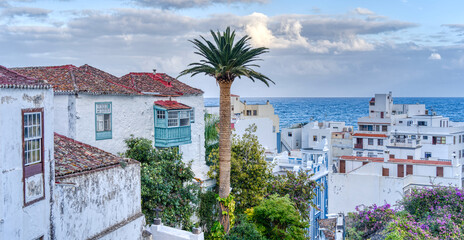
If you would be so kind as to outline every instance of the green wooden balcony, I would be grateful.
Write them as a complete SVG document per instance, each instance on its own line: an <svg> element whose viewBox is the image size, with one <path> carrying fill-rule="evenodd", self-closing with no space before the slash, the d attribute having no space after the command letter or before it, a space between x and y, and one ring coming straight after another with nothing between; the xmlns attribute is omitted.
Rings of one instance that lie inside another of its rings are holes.
<svg viewBox="0 0 464 240"><path fill-rule="evenodd" d="M155 129L154 139L155 143L155 147L172 147L191 143L191 120L190 116L191 112L191 107L178 103L174 101L155 101L154 112L155 116L154 117L155 121L154 125Z"/></svg>
<svg viewBox="0 0 464 240"><path fill-rule="evenodd" d="M188 126L175 127L165 128L159 127L155 127L155 147L172 147L191 143L191 129L190 125Z"/></svg>

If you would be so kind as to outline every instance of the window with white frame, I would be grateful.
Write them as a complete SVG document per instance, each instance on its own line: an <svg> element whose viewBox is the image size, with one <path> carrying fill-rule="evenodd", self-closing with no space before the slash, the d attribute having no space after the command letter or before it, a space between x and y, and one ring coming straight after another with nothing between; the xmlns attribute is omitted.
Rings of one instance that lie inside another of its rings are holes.
<svg viewBox="0 0 464 240"><path fill-rule="evenodd" d="M175 127L179 126L178 116L179 112L177 111L168 111L168 127Z"/></svg>
<svg viewBox="0 0 464 240"><path fill-rule="evenodd" d="M179 114L180 126L188 126L190 123L190 110L188 111L179 111Z"/></svg>
<svg viewBox="0 0 464 240"><path fill-rule="evenodd" d="M195 122L195 108L192 108L190 111L190 122L193 123Z"/></svg>
<svg viewBox="0 0 464 240"><path fill-rule="evenodd" d="M23 186L24 206L27 206L33 203L44 199L45 196L44 191L44 153L43 118L44 120L43 112L43 108L38 109L26 109L22 110L22 117L23 121L22 125L23 145L22 151L23 157Z"/></svg>
<svg viewBox="0 0 464 240"><path fill-rule="evenodd" d="M374 145L374 139L372 138L368 138L368 145Z"/></svg>
<svg viewBox="0 0 464 240"><path fill-rule="evenodd" d="M23 125L24 137L24 150L23 148L24 156L24 163L26 166L41 162L42 160L42 112L30 112L28 113L24 113L24 121Z"/></svg>

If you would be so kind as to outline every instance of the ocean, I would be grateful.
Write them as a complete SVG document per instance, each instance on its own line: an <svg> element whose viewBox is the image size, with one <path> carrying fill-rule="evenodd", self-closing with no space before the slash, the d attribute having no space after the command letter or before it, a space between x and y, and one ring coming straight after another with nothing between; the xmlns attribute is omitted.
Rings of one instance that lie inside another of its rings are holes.
<svg viewBox="0 0 464 240"><path fill-rule="evenodd" d="M247 101L248 104L265 104L268 99L274 107L276 112L280 119L280 128L290 127L292 124L309 122L310 120L325 121L343 121L348 125L357 126L357 119L364 116L368 116L369 101L372 97L366 98L287 98L279 97L261 98L241 98L242 101ZM409 97L393 97L394 104L425 104L427 109L432 110L439 115L449 117L451 121L460 122L464 122L464 98L455 98L435 97L431 98ZM219 98L205 98L205 106L219 106Z"/></svg>

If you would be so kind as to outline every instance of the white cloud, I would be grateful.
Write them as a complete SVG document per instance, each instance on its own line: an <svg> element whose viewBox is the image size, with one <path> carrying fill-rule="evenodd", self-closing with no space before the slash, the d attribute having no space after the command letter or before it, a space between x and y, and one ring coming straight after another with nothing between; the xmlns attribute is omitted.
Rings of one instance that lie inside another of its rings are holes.
<svg viewBox="0 0 464 240"><path fill-rule="evenodd" d="M438 53L431 53L431 55L427 58L430 60L441 60L441 55Z"/></svg>
<svg viewBox="0 0 464 240"><path fill-rule="evenodd" d="M247 3L267 3L268 0L132 0L135 2L143 6L150 7L169 9L180 9L191 8L204 7L215 4L225 4L242 3L246 4Z"/></svg>
<svg viewBox="0 0 464 240"><path fill-rule="evenodd" d="M360 15L374 15L376 14L368 9L359 7L355 9L355 12Z"/></svg>

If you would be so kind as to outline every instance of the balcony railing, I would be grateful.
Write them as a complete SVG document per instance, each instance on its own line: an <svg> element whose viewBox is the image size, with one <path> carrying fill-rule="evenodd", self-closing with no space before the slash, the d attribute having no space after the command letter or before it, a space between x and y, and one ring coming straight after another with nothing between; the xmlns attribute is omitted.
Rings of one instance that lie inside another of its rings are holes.
<svg viewBox="0 0 464 240"><path fill-rule="evenodd" d="M402 147L411 148L420 147L421 145L421 141L417 139L393 139L389 142L391 143L387 146L394 147Z"/></svg>
<svg viewBox="0 0 464 240"><path fill-rule="evenodd" d="M363 144L355 144L354 147L355 148L359 149L363 149Z"/></svg>

